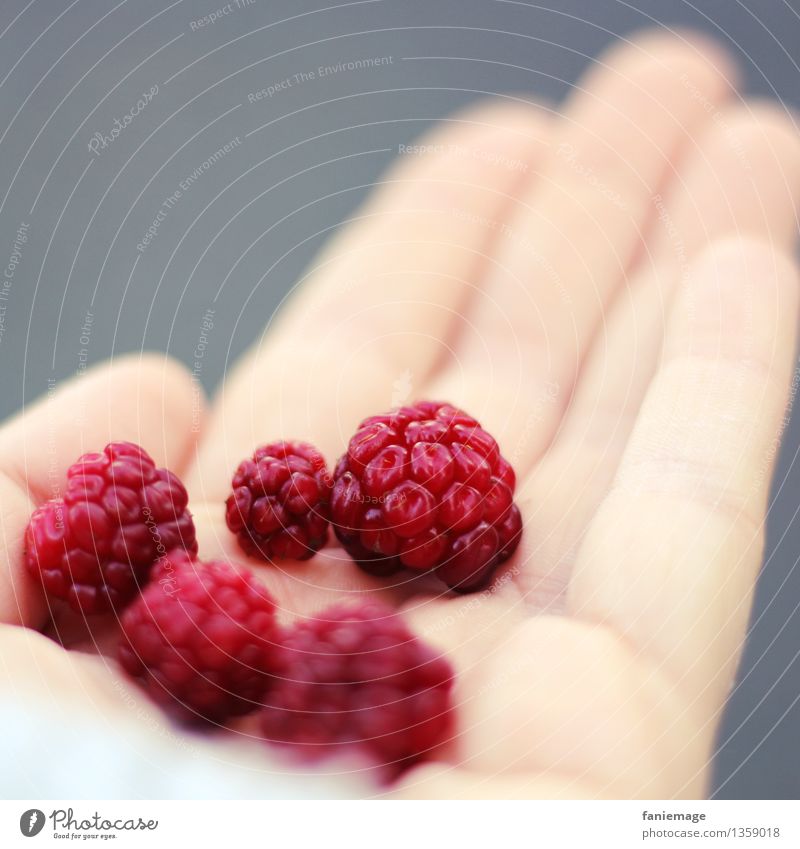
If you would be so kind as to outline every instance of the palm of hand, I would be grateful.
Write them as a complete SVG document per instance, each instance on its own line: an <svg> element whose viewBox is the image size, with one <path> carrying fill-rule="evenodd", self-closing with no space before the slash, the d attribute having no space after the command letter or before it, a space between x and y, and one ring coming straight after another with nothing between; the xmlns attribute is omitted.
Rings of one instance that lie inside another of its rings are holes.
<svg viewBox="0 0 800 849"><path fill-rule="evenodd" d="M273 591L286 616L310 613L338 599L373 593L402 608L418 631L449 654L458 672L459 733L435 762L411 771L394 793L418 796L672 796L704 793L715 727L734 673L762 542L767 483L791 370L797 282L790 261L800 150L787 121L771 106L731 104L730 67L715 49L654 35L607 55L557 116L513 101L474 108L434 132L431 151L400 165L345 234L332 244L264 339L226 382L198 437L191 419L195 389L182 370L155 357L123 361L82 380L50 405L6 426L0 438L8 464L4 514L7 572L0 594L6 621L41 626L48 614L19 569L19 546L31 498L48 497L49 462L34 449L49 438L62 471L77 454L117 437L139 442L188 481L203 556L245 560L224 525L222 505L234 466L260 442L283 437L309 439L334 462L358 419L411 397L441 397L469 410L496 436L518 473L517 499L525 520L524 542L488 592L457 599L400 578L395 585L363 575L339 548L329 547L308 562L254 567ZM76 702L105 703L117 674L105 659L70 655ZM58 647L13 627L2 632L22 666L34 655L41 671L67 662ZM80 647L93 651L113 640L117 626L112 621Z"/></svg>

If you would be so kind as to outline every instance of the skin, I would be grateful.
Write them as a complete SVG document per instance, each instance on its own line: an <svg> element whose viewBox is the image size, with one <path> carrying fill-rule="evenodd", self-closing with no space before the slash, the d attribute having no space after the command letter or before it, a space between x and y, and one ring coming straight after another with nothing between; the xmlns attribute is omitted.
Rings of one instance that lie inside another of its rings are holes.
<svg viewBox="0 0 800 849"><path fill-rule="evenodd" d="M380 597L404 610L414 628L448 654L457 671L458 732L431 763L412 770L384 795L404 797L697 797L706 793L717 725L735 676L762 553L769 484L792 385L798 294L794 261L800 146L792 119L781 107L737 95L736 67L720 48L693 35L661 32L618 43L596 61L559 111L505 96L450 117L419 143L436 146L431 153L401 156L367 203L322 254L251 352L229 373L212 406L197 416L198 390L183 367L156 354L117 358L31 407L0 429L0 617L0 669L11 692L47 699L111 722L130 714L130 698L152 719L125 733L148 735L162 720L132 686L120 698L120 675L104 654L118 631L113 619L94 623L92 634L43 597L21 566L22 534L32 507L53 494L74 458L115 438L136 441L188 482L203 557L247 562L224 525L222 506L235 465L259 443L282 436L310 440L334 463L360 418L389 408L410 383L409 397L446 399L469 410L493 433L518 472L517 499L526 522L522 545L487 592L459 599L421 582L376 580L364 575L332 544L308 563L249 564L277 597L283 619L309 614L336 600ZM66 652L51 636L80 651Z"/></svg>

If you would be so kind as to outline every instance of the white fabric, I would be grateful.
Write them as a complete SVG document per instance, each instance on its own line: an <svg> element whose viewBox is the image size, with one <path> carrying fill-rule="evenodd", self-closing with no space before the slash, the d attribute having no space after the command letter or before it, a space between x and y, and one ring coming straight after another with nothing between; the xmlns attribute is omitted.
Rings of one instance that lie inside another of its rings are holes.
<svg viewBox="0 0 800 849"><path fill-rule="evenodd" d="M208 739L199 734L188 737L167 732L145 733L132 722L112 725L91 724L79 715L69 715L50 707L17 699L0 699L0 799L255 799L324 799L353 798L362 795L362 782L345 770L326 775L295 771L264 744Z"/></svg>

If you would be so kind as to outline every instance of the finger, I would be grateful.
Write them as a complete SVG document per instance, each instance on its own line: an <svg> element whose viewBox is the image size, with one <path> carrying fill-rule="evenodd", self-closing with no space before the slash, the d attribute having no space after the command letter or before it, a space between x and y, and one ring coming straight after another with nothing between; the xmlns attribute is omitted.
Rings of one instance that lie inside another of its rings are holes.
<svg viewBox="0 0 800 849"><path fill-rule="evenodd" d="M709 120L708 111L730 94L731 62L713 45L652 32L605 55L568 100L538 181L519 200L502 231L489 281L471 319L474 330L466 328L457 366L447 377L441 394L463 400L517 457L517 468L528 468L551 438L567 400L580 363L608 301L625 276L646 230L652 196L672 172L679 150L689 143L698 125Z"/></svg>
<svg viewBox="0 0 800 849"><path fill-rule="evenodd" d="M202 423L202 396L186 370L174 361L159 355L130 356L88 371L86 375L52 392L0 428L0 622L41 625L46 617L46 602L22 567L22 546L24 530L35 504L61 495L67 468L84 452L101 450L109 441L126 440L141 444L157 462L179 473L193 453L193 445Z"/></svg>
<svg viewBox="0 0 800 849"><path fill-rule="evenodd" d="M633 652L647 658L703 716L716 716L733 679L747 620L754 581L761 559L769 481L781 434L788 387L791 380L798 298L795 265L767 243L735 239L713 245L692 264L688 278L677 297L666 335L664 357L648 391L612 488L592 522L578 555L567 598L569 612L580 619L601 623L618 635Z"/></svg>
<svg viewBox="0 0 800 849"><path fill-rule="evenodd" d="M455 319L481 278L483 264L495 237L481 222L496 217L520 182L526 180L546 136L546 117L536 108L518 103L482 105L454 118L419 142L422 153L406 155L352 226L323 255L268 335L226 383L189 487L209 500L220 497L237 462L257 444L276 437L306 438L315 443L334 461L359 418L403 401L420 387L450 346Z"/></svg>
<svg viewBox="0 0 800 849"><path fill-rule="evenodd" d="M614 798L669 798L677 793L697 798L703 791L712 726L698 731L693 718L653 674L644 657L634 657L609 629L572 620L563 616L528 616L508 583L465 599L437 604L408 604L404 610L416 633L446 653L456 672L453 698L459 717L458 733L442 751L443 759L454 775L472 774L475 782L487 780L486 793L496 778L501 785L515 779L524 793L539 792Z"/></svg>
<svg viewBox="0 0 800 849"><path fill-rule="evenodd" d="M727 234L762 239L781 252L790 250L797 236L797 207L800 196L800 141L789 118L773 106L746 103L720 112L688 154L672 187L654 199L658 223L631 285L619 293L588 354L572 400L556 438L522 490L531 507L529 533L536 542L536 555L529 560L520 585L537 606L550 606L562 599L582 532L608 489L659 357L668 305L688 263L709 243Z"/></svg>

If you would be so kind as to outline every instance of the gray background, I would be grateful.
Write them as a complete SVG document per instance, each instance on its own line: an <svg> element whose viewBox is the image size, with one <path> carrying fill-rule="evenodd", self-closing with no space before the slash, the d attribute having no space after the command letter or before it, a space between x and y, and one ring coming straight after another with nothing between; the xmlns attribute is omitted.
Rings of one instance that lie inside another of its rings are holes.
<svg viewBox="0 0 800 849"><path fill-rule="evenodd" d="M260 333L268 317L332 229L350 214L397 149L434 120L483 93L513 91L561 99L586 63L613 38L648 24L697 26L720 37L740 58L751 91L776 96L789 106L800 106L800 0L705 0L692 4L676 0L553 0L543 3L478 0L372 0L326 4L321 0L251 0L210 26L193 31L190 22L224 5L222 0L4 0L0 6L0 255L4 268L21 221L29 225L29 239L8 296L0 348L0 416L11 413L83 366L126 351L161 348L190 364L204 312L216 310L201 377L209 390L218 383L228 363ZM742 670L719 741L715 791L721 797L800 797L800 569L796 568L800 539L798 516L800 420L796 415L786 436L770 517L768 552ZM139 256L136 246L167 195L212 153L238 135L243 144L208 170L169 212L152 244ZM392 57L392 62L368 71L348 71L288 88L251 105L246 95L299 72L367 57ZM95 158L86 147L94 132L106 132L156 83L160 92L113 144Z"/></svg>

